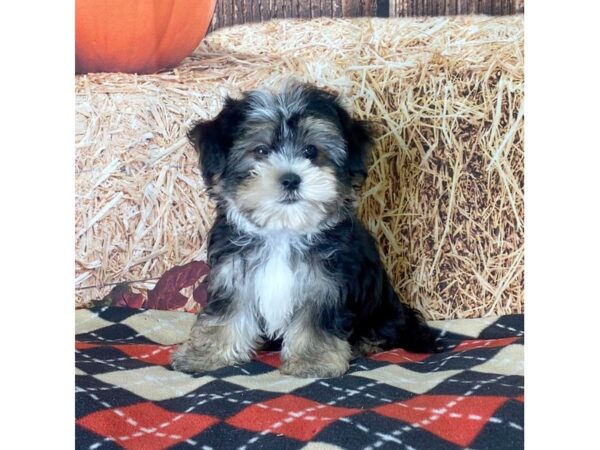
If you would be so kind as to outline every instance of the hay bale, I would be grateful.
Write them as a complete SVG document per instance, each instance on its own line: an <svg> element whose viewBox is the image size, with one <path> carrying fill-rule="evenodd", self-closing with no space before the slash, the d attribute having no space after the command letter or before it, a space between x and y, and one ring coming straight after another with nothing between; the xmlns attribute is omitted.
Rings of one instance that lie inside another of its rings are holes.
<svg viewBox="0 0 600 450"><path fill-rule="evenodd" d="M194 54L174 70L153 75L96 74L76 77L76 303L80 306L106 294L112 283L144 279L138 286L147 287L169 267L205 257L205 239L214 211L203 189L195 154L183 136L192 120L217 114L224 96L278 81L289 75L340 91L358 116L378 122L380 132L359 213L381 245L381 254L399 293L433 319L472 317L523 311L523 16L494 18L476 17L417 19L318 19L310 22L285 20L222 29L208 35Z"/></svg>

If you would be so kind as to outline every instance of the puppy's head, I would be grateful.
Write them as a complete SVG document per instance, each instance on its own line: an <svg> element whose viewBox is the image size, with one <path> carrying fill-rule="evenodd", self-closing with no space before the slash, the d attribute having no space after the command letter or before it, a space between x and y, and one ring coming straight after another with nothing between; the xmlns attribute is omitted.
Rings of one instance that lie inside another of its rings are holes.
<svg viewBox="0 0 600 450"><path fill-rule="evenodd" d="M355 190L364 181L372 139L367 123L351 118L334 95L308 85L295 83L286 85L279 93L265 90L248 92L239 100L227 98L222 111L212 120L198 123L189 131L189 136L199 154L203 178L212 196L224 205L230 218L242 226L263 231L286 230L298 233L314 233L336 222L354 206Z"/></svg>

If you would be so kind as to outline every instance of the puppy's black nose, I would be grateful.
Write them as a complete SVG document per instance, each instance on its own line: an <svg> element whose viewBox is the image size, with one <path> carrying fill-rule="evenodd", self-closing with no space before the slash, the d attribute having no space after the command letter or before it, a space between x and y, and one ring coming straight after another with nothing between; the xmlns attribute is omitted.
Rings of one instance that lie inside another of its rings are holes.
<svg viewBox="0 0 600 450"><path fill-rule="evenodd" d="M280 182L284 188L289 191L293 191L297 189L301 182L301 177L295 173L291 172L287 172L280 177Z"/></svg>

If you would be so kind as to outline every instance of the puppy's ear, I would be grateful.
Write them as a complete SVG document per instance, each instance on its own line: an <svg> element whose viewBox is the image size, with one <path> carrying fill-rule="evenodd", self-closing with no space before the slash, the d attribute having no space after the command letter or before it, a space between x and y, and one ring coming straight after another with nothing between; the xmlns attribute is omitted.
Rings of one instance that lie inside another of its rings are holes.
<svg viewBox="0 0 600 450"><path fill-rule="evenodd" d="M373 134L373 127L370 122L361 120L353 119L342 105L336 101L336 108L338 117L340 121L343 134L346 141L348 154L346 162L348 172L351 178L353 187L358 188L362 185L367 175L371 149L374 143Z"/></svg>
<svg viewBox="0 0 600 450"><path fill-rule="evenodd" d="M329 117L336 117L338 121L344 138L347 144L347 149L348 153L346 161L346 169L350 177L353 187L358 188L362 185L367 175L371 148L374 142L373 135L373 127L370 122L353 119L343 105L338 94L333 91L325 89L320 89L310 85L304 85L305 93L305 97L308 105L307 112L318 114L324 114Z"/></svg>
<svg viewBox="0 0 600 450"><path fill-rule="evenodd" d="M220 113L213 120L197 122L186 134L199 155L199 161L205 185L210 188L218 184L226 168L227 158L237 132L244 116L243 102L227 97Z"/></svg>
<svg viewBox="0 0 600 450"><path fill-rule="evenodd" d="M352 181L352 185L356 188L361 187L366 177L371 153L371 149L374 143L372 125L370 122L351 118L346 128L346 137L348 149L348 154L347 165Z"/></svg>

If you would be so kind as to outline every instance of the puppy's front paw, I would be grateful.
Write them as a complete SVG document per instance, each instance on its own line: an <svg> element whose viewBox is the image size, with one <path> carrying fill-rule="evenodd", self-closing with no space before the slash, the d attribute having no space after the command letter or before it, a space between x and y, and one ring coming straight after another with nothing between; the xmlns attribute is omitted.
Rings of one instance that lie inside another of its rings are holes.
<svg viewBox="0 0 600 450"><path fill-rule="evenodd" d="M280 371L282 374L291 375L304 378L329 378L343 375L349 369L349 363L346 359L340 358L336 358L332 361L321 361L298 359L292 359L283 361L280 367Z"/></svg>
<svg viewBox="0 0 600 450"><path fill-rule="evenodd" d="M171 357L171 365L174 370L187 373L194 373L214 370L229 365L227 361L210 352L202 351L207 349L200 349L193 347L186 342L178 347Z"/></svg>

